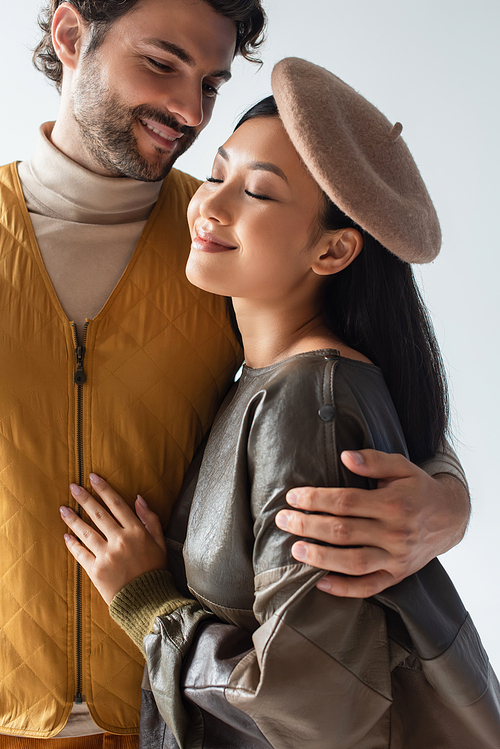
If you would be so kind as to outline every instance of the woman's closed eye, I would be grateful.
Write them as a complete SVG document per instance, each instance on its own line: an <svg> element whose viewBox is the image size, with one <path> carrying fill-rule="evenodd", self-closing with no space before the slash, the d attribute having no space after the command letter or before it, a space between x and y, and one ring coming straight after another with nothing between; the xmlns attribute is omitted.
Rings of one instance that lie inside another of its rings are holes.
<svg viewBox="0 0 500 749"><path fill-rule="evenodd" d="M245 194L254 199L261 200L274 200L270 196L262 193L257 193L247 189L244 189ZM206 182L214 184L221 184L225 181L221 178L217 178L212 176L206 178Z"/></svg>
<svg viewBox="0 0 500 749"><path fill-rule="evenodd" d="M246 188L245 192L247 195L255 199L260 200L273 200L272 198L266 195L262 194L254 193L247 189Z"/></svg>

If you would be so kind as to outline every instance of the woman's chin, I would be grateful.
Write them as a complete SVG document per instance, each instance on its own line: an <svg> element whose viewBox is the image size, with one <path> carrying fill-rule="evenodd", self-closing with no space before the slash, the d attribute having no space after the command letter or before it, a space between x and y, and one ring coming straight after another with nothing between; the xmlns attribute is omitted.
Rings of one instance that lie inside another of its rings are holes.
<svg viewBox="0 0 500 749"><path fill-rule="evenodd" d="M197 263L192 263L191 265L189 261L186 267L186 277L191 284L202 290L216 295L225 296L230 296L230 294L224 289L222 284L217 279L211 278L209 274L201 272Z"/></svg>

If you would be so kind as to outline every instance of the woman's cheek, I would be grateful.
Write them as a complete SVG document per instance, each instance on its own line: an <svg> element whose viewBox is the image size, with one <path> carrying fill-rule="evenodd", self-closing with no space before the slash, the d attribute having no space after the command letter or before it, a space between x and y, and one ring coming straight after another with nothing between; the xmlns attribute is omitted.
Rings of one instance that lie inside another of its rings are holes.
<svg viewBox="0 0 500 749"><path fill-rule="evenodd" d="M196 220L200 214L199 208L202 201L202 193L204 186L202 185L193 196L188 206L187 212L187 216L188 224L191 234L193 234L194 224Z"/></svg>

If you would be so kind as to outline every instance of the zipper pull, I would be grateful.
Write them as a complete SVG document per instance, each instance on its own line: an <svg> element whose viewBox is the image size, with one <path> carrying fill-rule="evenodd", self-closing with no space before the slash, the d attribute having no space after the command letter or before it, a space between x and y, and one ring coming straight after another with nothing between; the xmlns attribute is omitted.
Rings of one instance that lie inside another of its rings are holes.
<svg viewBox="0 0 500 749"><path fill-rule="evenodd" d="M74 379L74 382L78 385L83 385L86 381L86 376L83 367L83 363L85 352L85 347L81 346L77 346L75 350L77 363L77 367Z"/></svg>

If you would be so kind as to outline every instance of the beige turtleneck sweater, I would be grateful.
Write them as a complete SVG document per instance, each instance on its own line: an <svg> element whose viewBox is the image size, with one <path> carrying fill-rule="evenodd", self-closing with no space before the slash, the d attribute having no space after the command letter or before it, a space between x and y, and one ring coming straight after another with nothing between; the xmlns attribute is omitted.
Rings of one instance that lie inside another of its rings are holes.
<svg viewBox="0 0 500 749"><path fill-rule="evenodd" d="M95 174L78 165L53 146L49 139L53 123L42 125L36 152L30 161L20 163L18 169L25 198L44 263L61 304L69 319L76 322L80 337L86 317L92 319L103 307L126 267L159 194L161 182L148 183L126 178L112 178Z"/></svg>

